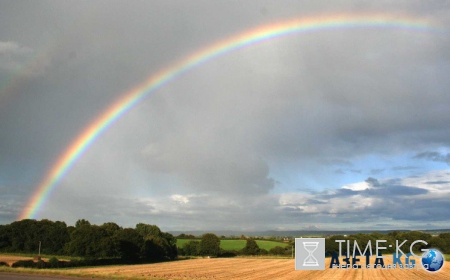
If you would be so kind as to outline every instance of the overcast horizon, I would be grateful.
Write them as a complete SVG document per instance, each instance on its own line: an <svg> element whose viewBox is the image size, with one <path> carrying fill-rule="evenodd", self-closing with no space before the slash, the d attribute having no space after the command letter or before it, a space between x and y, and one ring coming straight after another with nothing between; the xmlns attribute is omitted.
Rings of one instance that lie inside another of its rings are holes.
<svg viewBox="0 0 450 280"><path fill-rule="evenodd" d="M145 98L105 130L88 148L60 180L36 218L65 221L72 226L80 218L94 223L115 222L124 227L134 227L136 223L157 224L163 231L227 230L246 231L318 229L329 230L445 229L450 227L450 138L450 2L379 1L375 3L355 1L211 1L0 1L0 225L16 220L37 188L72 142L97 118L127 92L168 67L213 44L254 29L296 19L345 15L350 18L365 15L385 15L429 26L424 29L384 27L333 28L296 33L251 45L207 61L183 73Z"/></svg>

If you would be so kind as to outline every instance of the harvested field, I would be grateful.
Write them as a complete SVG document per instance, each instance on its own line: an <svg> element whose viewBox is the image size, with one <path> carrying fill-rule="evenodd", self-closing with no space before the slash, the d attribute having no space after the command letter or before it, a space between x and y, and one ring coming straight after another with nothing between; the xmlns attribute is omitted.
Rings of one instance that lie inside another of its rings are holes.
<svg viewBox="0 0 450 280"><path fill-rule="evenodd" d="M10 255L6 255L0 254L0 262L5 262L10 266L15 262L19 261L20 260L33 260L33 257L20 256ZM45 258L41 258L43 259L42 260L47 261L49 260Z"/></svg>
<svg viewBox="0 0 450 280"><path fill-rule="evenodd" d="M66 271L75 272L82 274L110 276L136 277L174 279L289 279L406 279L411 280L418 279L450 279L450 265L446 265L439 271L435 273L431 273L421 269L328 269L321 271L294 271L294 260L290 259L249 259L239 258L217 259L208 259L195 259L153 264L103 267L99 268L71 269ZM386 258L385 264L393 263L391 258ZM326 267L329 266L330 260L328 258Z"/></svg>

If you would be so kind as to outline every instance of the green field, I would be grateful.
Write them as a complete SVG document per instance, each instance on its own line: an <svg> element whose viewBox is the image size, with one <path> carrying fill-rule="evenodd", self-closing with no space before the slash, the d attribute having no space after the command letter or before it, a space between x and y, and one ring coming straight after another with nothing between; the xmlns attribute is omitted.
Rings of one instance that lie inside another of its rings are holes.
<svg viewBox="0 0 450 280"><path fill-rule="evenodd" d="M246 240L221 240L220 247L225 250L239 250L244 248L246 244ZM277 246L284 247L288 245L285 243L275 241L261 240L256 240L256 242L261 249L264 249L268 251L273 248ZM200 241L200 239L178 239L177 242L177 247L181 247L186 243L190 241L195 240Z"/></svg>

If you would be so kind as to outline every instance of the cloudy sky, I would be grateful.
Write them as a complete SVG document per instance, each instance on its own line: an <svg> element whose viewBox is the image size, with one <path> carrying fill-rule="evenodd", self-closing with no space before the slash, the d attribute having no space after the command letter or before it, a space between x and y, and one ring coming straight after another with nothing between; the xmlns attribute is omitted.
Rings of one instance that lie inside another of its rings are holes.
<svg viewBox="0 0 450 280"><path fill-rule="evenodd" d="M415 229L450 228L450 47L450 3L442 1L375 1L267 1L189 1L1 1L0 10L0 224L14 222L57 160L88 125L128 91L169 66L206 47L249 30L294 19L345 14L349 17L375 14L407 19L432 27L421 31L406 28L380 27L340 28L293 34L249 46L208 61L184 73L148 96L109 127L85 152L56 184L53 192L35 218L67 221L70 225L82 217L96 224L112 221L124 226L133 226L139 222L159 225L164 230L248 230L321 228L326 229Z"/></svg>

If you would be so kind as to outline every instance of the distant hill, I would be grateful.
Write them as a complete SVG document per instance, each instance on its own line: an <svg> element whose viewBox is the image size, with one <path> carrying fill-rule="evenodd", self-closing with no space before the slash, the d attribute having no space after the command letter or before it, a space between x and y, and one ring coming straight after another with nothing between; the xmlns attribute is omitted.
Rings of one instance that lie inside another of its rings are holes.
<svg viewBox="0 0 450 280"><path fill-rule="evenodd" d="M313 236L320 236L343 235L348 235L360 233L371 233L375 232L385 234L395 231L406 232L414 230L397 229L395 230L339 230L335 231L319 230L303 230L281 231L274 230L264 231L243 231L223 230L201 231L200 230L194 231L168 231L172 234L176 236L183 233L186 234L190 234L196 236L200 236L205 233L210 232L215 234L219 236L234 236L238 237L242 235L251 236L283 236L290 237ZM417 230L424 232L435 235L445 232L450 232L450 229L431 229L429 230Z"/></svg>

